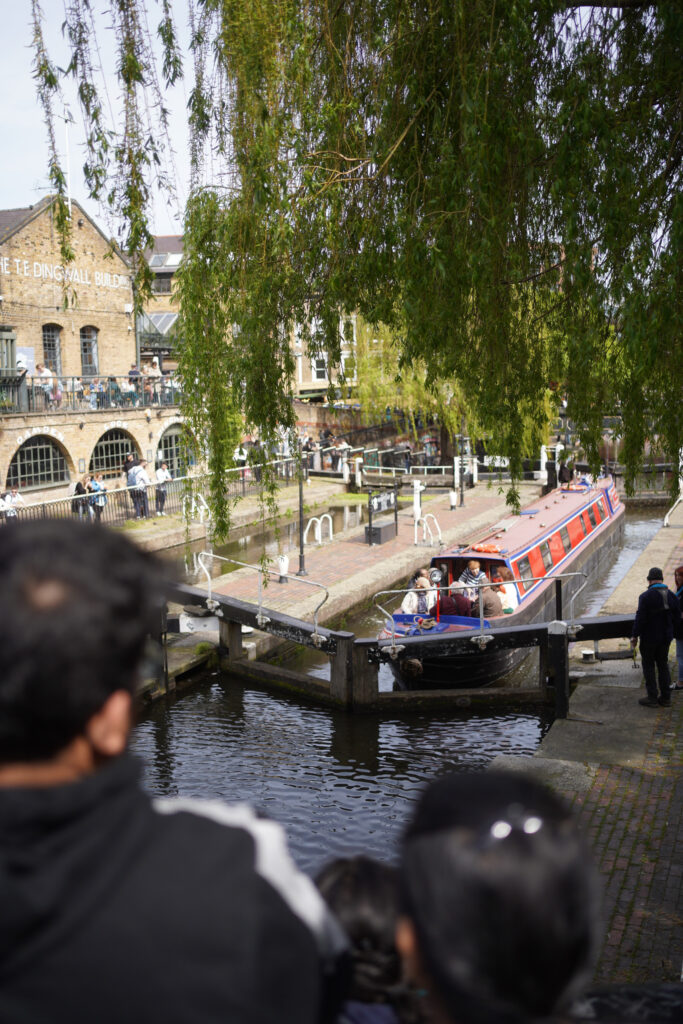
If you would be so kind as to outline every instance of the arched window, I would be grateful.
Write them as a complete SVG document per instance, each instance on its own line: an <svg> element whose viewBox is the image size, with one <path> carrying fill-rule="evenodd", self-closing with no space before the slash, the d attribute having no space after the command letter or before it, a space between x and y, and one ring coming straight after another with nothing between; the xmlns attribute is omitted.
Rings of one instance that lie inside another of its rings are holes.
<svg viewBox="0 0 683 1024"><path fill-rule="evenodd" d="M43 352L43 362L57 377L61 377L61 327L56 324L45 324L42 328Z"/></svg>
<svg viewBox="0 0 683 1024"><path fill-rule="evenodd" d="M98 331L96 327L92 326L81 327L80 334L81 360L81 371L83 376L95 376L99 373L98 366L98 354L97 347Z"/></svg>
<svg viewBox="0 0 683 1024"><path fill-rule="evenodd" d="M22 490L37 489L67 483L70 477L65 457L61 449L48 435L37 435L24 443L16 452L9 466L6 484L7 489L15 486Z"/></svg>
<svg viewBox="0 0 683 1024"><path fill-rule="evenodd" d="M111 479L121 475L126 455L132 451L139 457L140 453L132 437L122 429L112 429L103 434L95 446L90 461L88 472L92 474L101 472L107 478Z"/></svg>
<svg viewBox="0 0 683 1024"><path fill-rule="evenodd" d="M159 464L165 461L173 477L177 478L186 474L188 465L193 465L195 461L192 452L188 453L181 425L173 423L164 433L159 442L159 449L157 453L157 460Z"/></svg>

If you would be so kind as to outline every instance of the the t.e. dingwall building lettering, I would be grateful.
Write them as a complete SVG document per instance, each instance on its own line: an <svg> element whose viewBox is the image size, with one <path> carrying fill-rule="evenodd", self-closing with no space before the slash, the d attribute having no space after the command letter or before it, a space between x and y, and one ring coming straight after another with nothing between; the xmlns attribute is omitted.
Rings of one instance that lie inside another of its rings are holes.
<svg viewBox="0 0 683 1024"><path fill-rule="evenodd" d="M76 202L72 202L72 245L74 257L67 267L61 264L59 240L54 219L54 201L49 197L29 208L0 211L0 293L2 297L1 322L11 325L15 330L17 350L31 375L37 364L47 364L60 376L71 377L104 373L116 375L126 373L136 359L131 272L126 260Z"/></svg>

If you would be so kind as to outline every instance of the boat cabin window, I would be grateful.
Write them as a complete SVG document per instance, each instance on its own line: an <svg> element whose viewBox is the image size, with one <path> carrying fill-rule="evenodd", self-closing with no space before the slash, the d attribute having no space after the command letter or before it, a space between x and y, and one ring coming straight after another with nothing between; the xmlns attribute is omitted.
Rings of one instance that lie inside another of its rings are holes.
<svg viewBox="0 0 683 1024"><path fill-rule="evenodd" d="M588 508L587 513L592 527L594 530L597 526L596 516L593 504Z"/></svg>
<svg viewBox="0 0 683 1024"><path fill-rule="evenodd" d="M586 536L588 531L586 525L583 514L581 512L578 517L577 517L582 530L584 536Z"/></svg>
<svg viewBox="0 0 683 1024"><path fill-rule="evenodd" d="M551 569L553 565L553 560L549 544L546 540L540 544L540 551L546 571Z"/></svg>
<svg viewBox="0 0 683 1024"><path fill-rule="evenodd" d="M599 499L594 506L595 512L599 523L605 518L604 509L602 499Z"/></svg>
<svg viewBox="0 0 683 1024"><path fill-rule="evenodd" d="M571 548L571 543L567 527L561 527L559 534L565 554L569 552Z"/></svg>
<svg viewBox="0 0 683 1024"><path fill-rule="evenodd" d="M520 576L523 581L533 580L533 574L530 563L529 558L521 558L517 564L518 571ZM526 591L532 584L530 583L521 583L522 590Z"/></svg>

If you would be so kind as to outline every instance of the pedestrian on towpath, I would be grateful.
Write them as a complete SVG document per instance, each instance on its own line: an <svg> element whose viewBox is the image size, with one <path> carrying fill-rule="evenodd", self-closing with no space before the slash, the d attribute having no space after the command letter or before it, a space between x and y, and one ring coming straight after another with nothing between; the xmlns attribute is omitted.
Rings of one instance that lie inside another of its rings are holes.
<svg viewBox="0 0 683 1024"><path fill-rule="evenodd" d="M635 648L639 639L643 671L647 694L638 701L642 706L655 708L659 706L667 707L671 705L670 691L671 681L668 663L669 648L674 635L674 624L680 617L680 607L677 597L664 585L662 568L652 567L647 575L648 589L640 594L634 622L631 644ZM659 685L659 696L657 690L657 681Z"/></svg>
<svg viewBox="0 0 683 1024"><path fill-rule="evenodd" d="M298 871L290 857L282 827L260 817L246 804L150 797L140 784L141 767L126 749L149 634L157 630L166 598L163 571L154 558L115 532L94 524L40 519L0 532L0 1021L63 1024L316 1024L346 941L311 880Z"/></svg>

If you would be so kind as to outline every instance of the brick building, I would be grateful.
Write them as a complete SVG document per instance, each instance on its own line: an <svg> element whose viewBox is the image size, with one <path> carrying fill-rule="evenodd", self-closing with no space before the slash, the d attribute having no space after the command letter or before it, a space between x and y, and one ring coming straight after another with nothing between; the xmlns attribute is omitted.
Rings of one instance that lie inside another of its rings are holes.
<svg viewBox="0 0 683 1024"><path fill-rule="evenodd" d="M47 197L31 207L0 211L0 493L17 483L28 502L63 496L82 473L100 471L111 480L118 478L125 451L134 450L152 463L161 451L178 472L180 423L174 390L155 384L146 388L142 379L133 390L127 374L139 357L129 262L78 203L72 202L72 245L75 257L67 267L62 266L54 215L54 197Z"/></svg>

